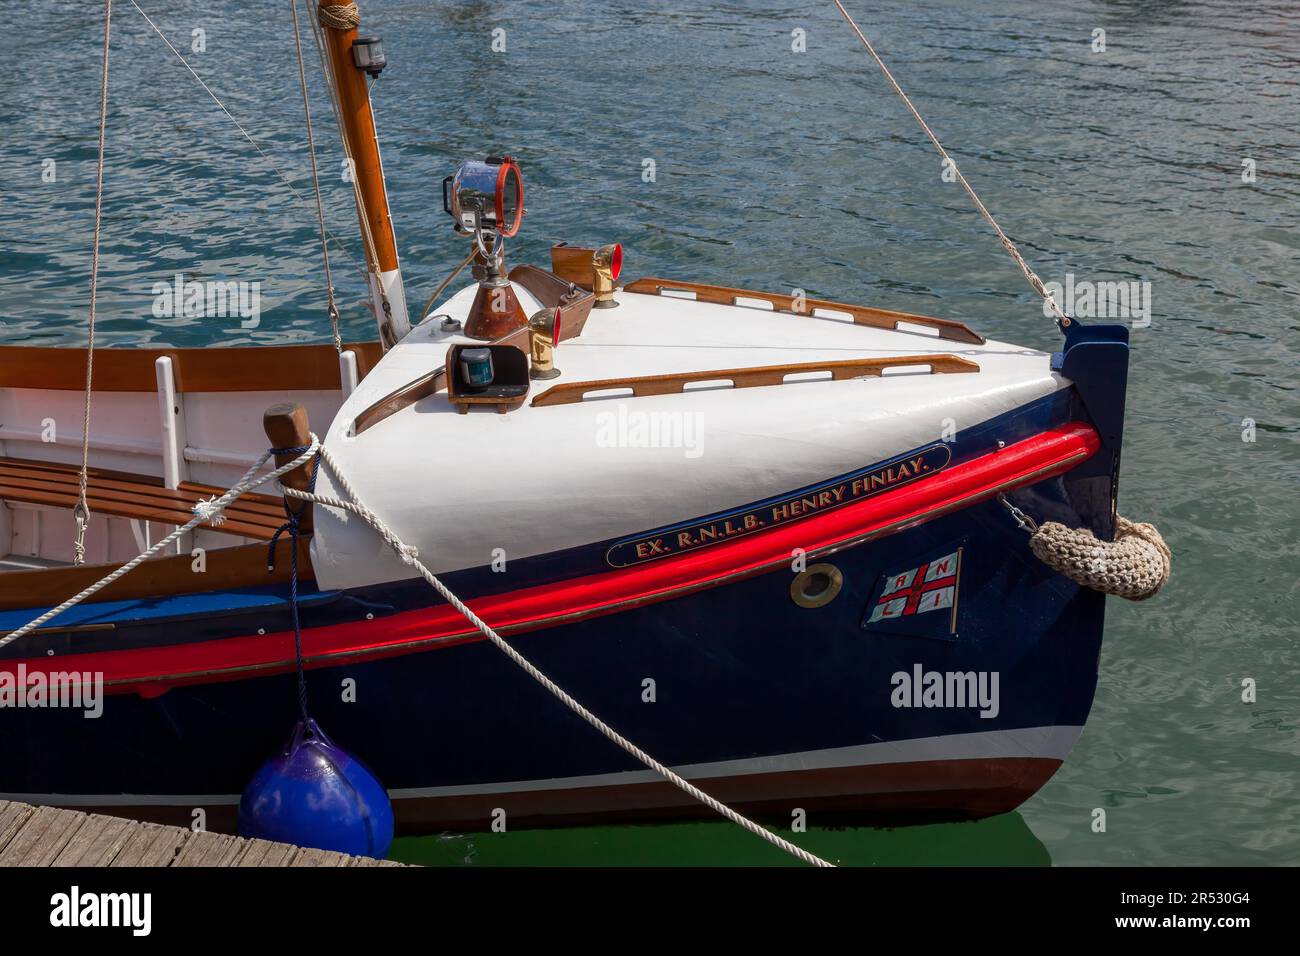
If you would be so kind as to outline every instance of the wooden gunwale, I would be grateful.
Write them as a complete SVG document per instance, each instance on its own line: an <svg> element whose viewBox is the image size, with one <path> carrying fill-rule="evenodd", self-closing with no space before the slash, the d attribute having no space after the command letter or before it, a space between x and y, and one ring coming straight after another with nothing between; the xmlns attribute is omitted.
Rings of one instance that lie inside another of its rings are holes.
<svg viewBox="0 0 1300 956"><path fill-rule="evenodd" d="M337 354L331 344L314 345L254 346L223 348L146 349L132 348L100 348L95 350L95 392L155 392L157 388L155 361L164 356L171 358L178 392L214 392L336 390L342 387ZM0 345L0 387L80 391L85 387L85 349ZM383 354L377 342L348 343L343 347L356 353L359 378L368 373Z"/></svg>
<svg viewBox="0 0 1300 956"><path fill-rule="evenodd" d="M589 392L626 388L632 391L631 398L682 393L687 384L730 379L735 389L786 384L786 377L791 374L829 371L834 381L871 376L880 377L885 368L927 365L934 374L979 372L978 363L950 354L931 354L878 358L783 364L778 365L690 372L564 383L554 386L533 399L532 406L550 406L581 402Z"/></svg>
<svg viewBox="0 0 1300 956"><path fill-rule="evenodd" d="M961 322L914 314L805 297L798 300L795 296L645 276L623 287L623 292L663 296L663 292L688 291L695 294L695 301L743 308L750 307L736 300L743 299L765 300L778 312L817 318L812 313L817 309L835 310L850 315L855 323L895 331L908 332L897 327L900 322L938 329L939 338L973 344L984 344L985 338Z"/></svg>
<svg viewBox="0 0 1300 956"><path fill-rule="evenodd" d="M90 597L84 603L143 599L287 583L290 579L290 538L285 534L276 544L274 571L267 570L268 545L263 543L207 550L202 573L195 570L193 556L186 554L152 558ZM0 591L0 611L54 606L101 579L118 567L118 563L4 572L0 576L5 585ZM299 581L315 580L310 557L310 535L299 538ZM67 629L57 627L58 618L45 629L53 632Z"/></svg>

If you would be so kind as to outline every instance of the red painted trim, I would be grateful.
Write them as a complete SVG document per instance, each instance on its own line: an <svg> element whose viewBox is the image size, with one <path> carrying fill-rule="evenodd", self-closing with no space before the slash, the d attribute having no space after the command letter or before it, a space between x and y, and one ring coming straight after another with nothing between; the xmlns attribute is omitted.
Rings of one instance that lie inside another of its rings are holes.
<svg viewBox="0 0 1300 956"><path fill-rule="evenodd" d="M830 552L876 534L891 533L971 505L1006 490L1067 472L1097 451L1101 441L1089 425L1074 423L1058 427L891 491L825 513L675 557L470 601L477 614L499 631L520 632L660 601L760 573L788 561L793 548L801 548L810 555ZM168 687L283 672L293 668L291 631L177 645L26 660L29 670L100 671L112 692L160 693ZM485 639L448 605L440 604L373 620L306 629L302 633L307 666L315 668ZM0 670L16 670L19 660L0 663Z"/></svg>

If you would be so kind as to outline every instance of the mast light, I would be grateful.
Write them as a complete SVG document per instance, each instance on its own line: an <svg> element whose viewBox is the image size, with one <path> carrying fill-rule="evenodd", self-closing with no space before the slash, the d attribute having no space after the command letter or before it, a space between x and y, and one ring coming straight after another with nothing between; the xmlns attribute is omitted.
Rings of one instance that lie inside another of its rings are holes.
<svg viewBox="0 0 1300 956"><path fill-rule="evenodd" d="M368 73L373 79L378 77L387 64L382 37L376 36L356 37L351 47L353 61L356 67Z"/></svg>

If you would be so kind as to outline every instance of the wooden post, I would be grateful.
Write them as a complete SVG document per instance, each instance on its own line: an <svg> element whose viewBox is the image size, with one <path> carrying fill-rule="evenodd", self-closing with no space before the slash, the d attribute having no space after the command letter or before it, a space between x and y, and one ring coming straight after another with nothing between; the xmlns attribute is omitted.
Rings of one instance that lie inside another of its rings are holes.
<svg viewBox="0 0 1300 956"><path fill-rule="evenodd" d="M264 414L264 429L272 448L294 448L309 445L311 441L307 412L301 403L283 403L270 406ZM310 490L313 463L309 462L283 475L279 480L284 486L302 491ZM299 516L300 530L305 533L313 530L311 503L290 498L291 506ZM276 454L275 461L277 467L283 466L300 456L301 452Z"/></svg>

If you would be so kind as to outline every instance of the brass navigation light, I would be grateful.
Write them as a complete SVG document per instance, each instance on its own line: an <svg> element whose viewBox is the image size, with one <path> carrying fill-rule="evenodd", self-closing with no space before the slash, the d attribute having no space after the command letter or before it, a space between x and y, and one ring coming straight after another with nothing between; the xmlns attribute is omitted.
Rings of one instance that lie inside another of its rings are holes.
<svg viewBox="0 0 1300 956"><path fill-rule="evenodd" d="M616 308L619 304L613 297L615 284L621 271L623 257L621 244L617 243L600 247L593 256L595 302L593 308L604 309Z"/></svg>

